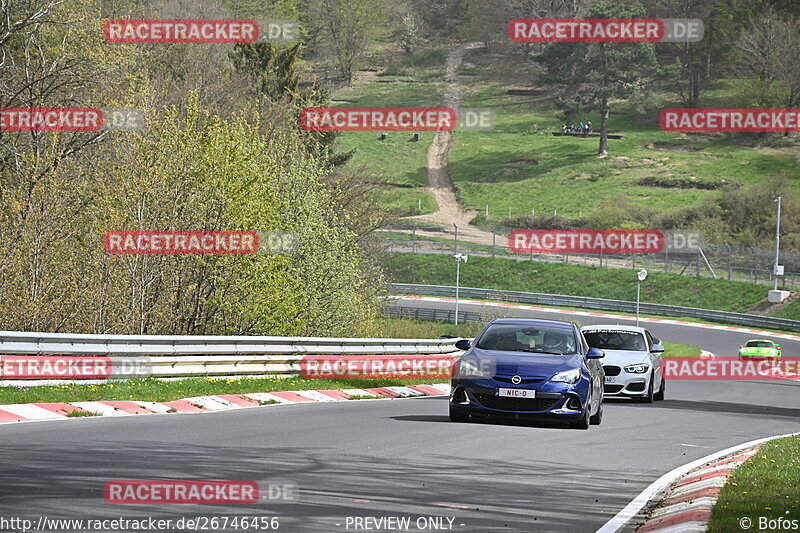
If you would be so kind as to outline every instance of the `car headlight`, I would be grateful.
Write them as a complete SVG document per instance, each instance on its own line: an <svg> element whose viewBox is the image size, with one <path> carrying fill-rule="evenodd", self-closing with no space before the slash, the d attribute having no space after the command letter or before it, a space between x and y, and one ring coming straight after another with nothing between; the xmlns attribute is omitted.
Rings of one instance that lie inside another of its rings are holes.
<svg viewBox="0 0 800 533"><path fill-rule="evenodd" d="M579 368L566 371L560 372L554 375L550 380L552 382L561 382L571 384L573 384L579 381L581 376L581 372Z"/></svg>
<svg viewBox="0 0 800 533"><path fill-rule="evenodd" d="M488 376L476 365L467 361L459 361L458 366L456 374L460 377L471 377L484 378L488 379Z"/></svg>
<svg viewBox="0 0 800 533"><path fill-rule="evenodd" d="M624 370L629 373L645 373L650 369L649 365L643 363L641 364L631 365L624 367Z"/></svg>

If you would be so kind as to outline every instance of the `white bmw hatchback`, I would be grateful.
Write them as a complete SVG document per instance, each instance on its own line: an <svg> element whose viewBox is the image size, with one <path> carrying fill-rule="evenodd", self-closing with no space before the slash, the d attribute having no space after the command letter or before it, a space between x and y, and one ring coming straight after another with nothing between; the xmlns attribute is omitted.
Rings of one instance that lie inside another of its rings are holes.
<svg viewBox="0 0 800 533"><path fill-rule="evenodd" d="M616 325L595 325L582 327L581 330L589 346L603 350L607 356L602 361L605 372L604 397L628 397L650 404L655 400L663 400L665 393L665 381L661 362L664 349L659 339L655 338L645 329L640 327Z"/></svg>

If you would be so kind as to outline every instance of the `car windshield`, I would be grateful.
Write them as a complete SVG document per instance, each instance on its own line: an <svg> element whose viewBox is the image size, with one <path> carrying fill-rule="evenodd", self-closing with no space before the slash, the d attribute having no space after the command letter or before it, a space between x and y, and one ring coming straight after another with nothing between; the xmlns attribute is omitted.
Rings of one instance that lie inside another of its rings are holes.
<svg viewBox="0 0 800 533"><path fill-rule="evenodd" d="M769 341L748 341L746 345L746 347L757 347L772 348L773 346L771 342Z"/></svg>
<svg viewBox="0 0 800 533"><path fill-rule="evenodd" d="M577 342L574 333L569 329L561 327L554 327L540 326L534 327L516 324L493 324L480 337L476 345L479 349L564 355L576 353Z"/></svg>
<svg viewBox="0 0 800 533"><path fill-rule="evenodd" d="M583 332L587 343L591 347L601 349L631 351L644 351L647 349L645 340L643 334L637 331L621 330L586 330Z"/></svg>

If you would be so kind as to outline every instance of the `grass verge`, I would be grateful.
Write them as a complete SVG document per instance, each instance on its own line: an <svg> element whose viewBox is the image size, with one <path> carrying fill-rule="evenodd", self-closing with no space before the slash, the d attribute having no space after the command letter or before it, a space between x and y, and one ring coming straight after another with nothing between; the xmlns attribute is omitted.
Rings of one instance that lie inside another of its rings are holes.
<svg viewBox="0 0 800 533"><path fill-rule="evenodd" d="M224 380L206 377L171 381L160 381L153 378L113 382L91 385L74 384L53 386L25 387L4 387L0 389L0 404L93 401L130 400L162 402L197 396L297 390L368 388L388 386L399 386L440 382L444 380L405 379L380 380L376 379L364 380L341 380L307 379L297 376L283 378L273 378L265 377Z"/></svg>
<svg viewBox="0 0 800 533"><path fill-rule="evenodd" d="M469 263L461 269L460 286L616 299L635 301L636 289L634 273L630 270L538 262L518 262L495 258L471 257ZM641 286L641 300L645 302L739 312L744 312L765 296L765 289L762 285L746 282L737 282L653 272ZM390 255L388 266L389 278L399 283L455 285L455 270L451 256L396 253Z"/></svg>
<svg viewBox="0 0 800 533"><path fill-rule="evenodd" d="M663 341L662 344L665 348L664 357L683 358L699 358L701 351L698 346L682 344L668 341Z"/></svg>
<svg viewBox="0 0 800 533"><path fill-rule="evenodd" d="M742 530L740 519L746 518L751 521L751 528L755 531L790 529L799 529L796 525L792 528L771 526L769 521L778 520L800 522L800 490L797 483L800 466L800 436L794 436L767 442L755 456L737 468L722 490L711 517L708 532L717 533Z"/></svg>

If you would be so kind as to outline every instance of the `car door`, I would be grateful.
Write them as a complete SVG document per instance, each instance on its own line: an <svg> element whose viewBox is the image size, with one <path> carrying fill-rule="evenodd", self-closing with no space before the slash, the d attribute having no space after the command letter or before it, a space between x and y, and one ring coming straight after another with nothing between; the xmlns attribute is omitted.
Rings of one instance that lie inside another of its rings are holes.
<svg viewBox="0 0 800 533"><path fill-rule="evenodd" d="M589 409L592 413L596 412L602 399L604 390L604 371L602 365L601 360L597 359L588 359L587 355L589 348L588 344L579 328L575 329L580 340L583 354L591 375L592 397L594 401L594 405Z"/></svg>

